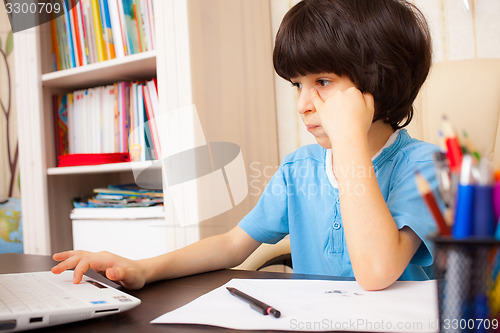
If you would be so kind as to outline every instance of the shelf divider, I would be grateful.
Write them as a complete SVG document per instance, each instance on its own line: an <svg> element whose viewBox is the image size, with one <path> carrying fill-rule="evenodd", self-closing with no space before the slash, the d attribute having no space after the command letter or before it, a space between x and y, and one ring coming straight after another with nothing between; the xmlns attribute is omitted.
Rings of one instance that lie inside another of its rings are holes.
<svg viewBox="0 0 500 333"><path fill-rule="evenodd" d="M152 77L156 77L156 51L149 51L110 60L69 69L43 74L41 80L44 87L54 88L75 89L79 89L84 87L89 88L89 83L94 86L109 84L120 81L130 81L151 79Z"/></svg>
<svg viewBox="0 0 500 333"><path fill-rule="evenodd" d="M102 173L109 173L118 172L131 171L135 168L139 169L143 169L156 166L152 165L159 161L145 161L141 162L135 162L115 163L96 165L79 166L63 167L55 167L47 169L47 174L51 176L64 175L89 174Z"/></svg>

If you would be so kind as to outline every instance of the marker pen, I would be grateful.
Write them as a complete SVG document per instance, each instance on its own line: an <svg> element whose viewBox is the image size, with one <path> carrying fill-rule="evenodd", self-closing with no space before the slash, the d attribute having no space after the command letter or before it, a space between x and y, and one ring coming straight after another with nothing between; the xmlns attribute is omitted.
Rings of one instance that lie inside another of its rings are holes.
<svg viewBox="0 0 500 333"><path fill-rule="evenodd" d="M479 178L475 189L474 202L474 230L473 235L482 237L493 236L495 233L495 226L496 222L494 217L493 202L493 175L490 162L485 158L479 162Z"/></svg>
<svg viewBox="0 0 500 333"><path fill-rule="evenodd" d="M474 180L472 176L473 160L472 155L464 155L461 170L457 196L456 207L453 230L452 234L455 238L460 239L466 238L472 235L474 231L473 227L474 215L473 208L474 210L474 193L475 191Z"/></svg>
<svg viewBox="0 0 500 333"><path fill-rule="evenodd" d="M281 315L280 311L269 305L263 302L258 300L251 296L233 287L226 287L227 290L233 295L241 299L249 304L251 308L264 315L271 315L277 318L279 318Z"/></svg>
<svg viewBox="0 0 500 333"><path fill-rule="evenodd" d="M498 221L500 217L500 170L499 170L495 172L495 183L493 191L493 202L494 208L495 220Z"/></svg>

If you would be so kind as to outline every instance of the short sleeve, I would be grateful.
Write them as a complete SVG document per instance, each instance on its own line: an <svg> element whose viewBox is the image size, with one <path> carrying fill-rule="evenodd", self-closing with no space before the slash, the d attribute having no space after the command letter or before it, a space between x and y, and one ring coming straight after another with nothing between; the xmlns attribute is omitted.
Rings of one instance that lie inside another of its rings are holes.
<svg viewBox="0 0 500 333"><path fill-rule="evenodd" d="M239 226L253 238L258 241L264 243L276 243L289 233L287 209L287 186L283 171L283 166L280 167L267 185L256 206L239 222Z"/></svg>
<svg viewBox="0 0 500 333"><path fill-rule="evenodd" d="M412 229L415 233L422 241L422 243L410 262L412 264L425 267L431 265L433 261L433 242L427 238L432 233L436 231L436 225L434 219L417 189L414 171L418 170L422 175L430 184L435 194L437 193L437 181L434 166L432 160L426 160L413 162L404 161L400 167L400 176L396 175L397 179L390 191L387 202L388 207L399 229L407 226ZM428 156L431 156L431 151Z"/></svg>

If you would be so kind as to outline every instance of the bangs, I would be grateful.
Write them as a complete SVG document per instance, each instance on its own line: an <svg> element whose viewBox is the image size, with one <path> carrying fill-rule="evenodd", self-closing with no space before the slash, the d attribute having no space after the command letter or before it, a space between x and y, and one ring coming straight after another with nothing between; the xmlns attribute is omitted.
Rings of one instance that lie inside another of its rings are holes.
<svg viewBox="0 0 500 333"><path fill-rule="evenodd" d="M346 67L342 61L342 53L339 49L338 37L333 26L334 22L326 21L324 15L320 14L321 8L316 8L307 5L305 1L300 2L287 13L284 18L276 36L276 40L273 55L273 62L275 70L279 76L289 81L292 78L305 75L326 72L342 75L346 74Z"/></svg>

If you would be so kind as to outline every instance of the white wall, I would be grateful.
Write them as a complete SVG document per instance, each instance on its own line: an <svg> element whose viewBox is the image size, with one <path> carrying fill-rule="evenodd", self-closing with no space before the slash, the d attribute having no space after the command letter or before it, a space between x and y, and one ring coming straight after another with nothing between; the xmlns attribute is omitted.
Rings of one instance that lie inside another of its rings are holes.
<svg viewBox="0 0 500 333"><path fill-rule="evenodd" d="M500 0L411 0L421 10L428 20L433 40L433 60L437 62L451 60L479 58L500 58ZM296 112L296 101L295 92L288 82L276 76L276 89L280 161L289 153L303 145L316 142L306 130ZM300 0L271 0L272 9L273 32L275 36L283 15L290 8Z"/></svg>

